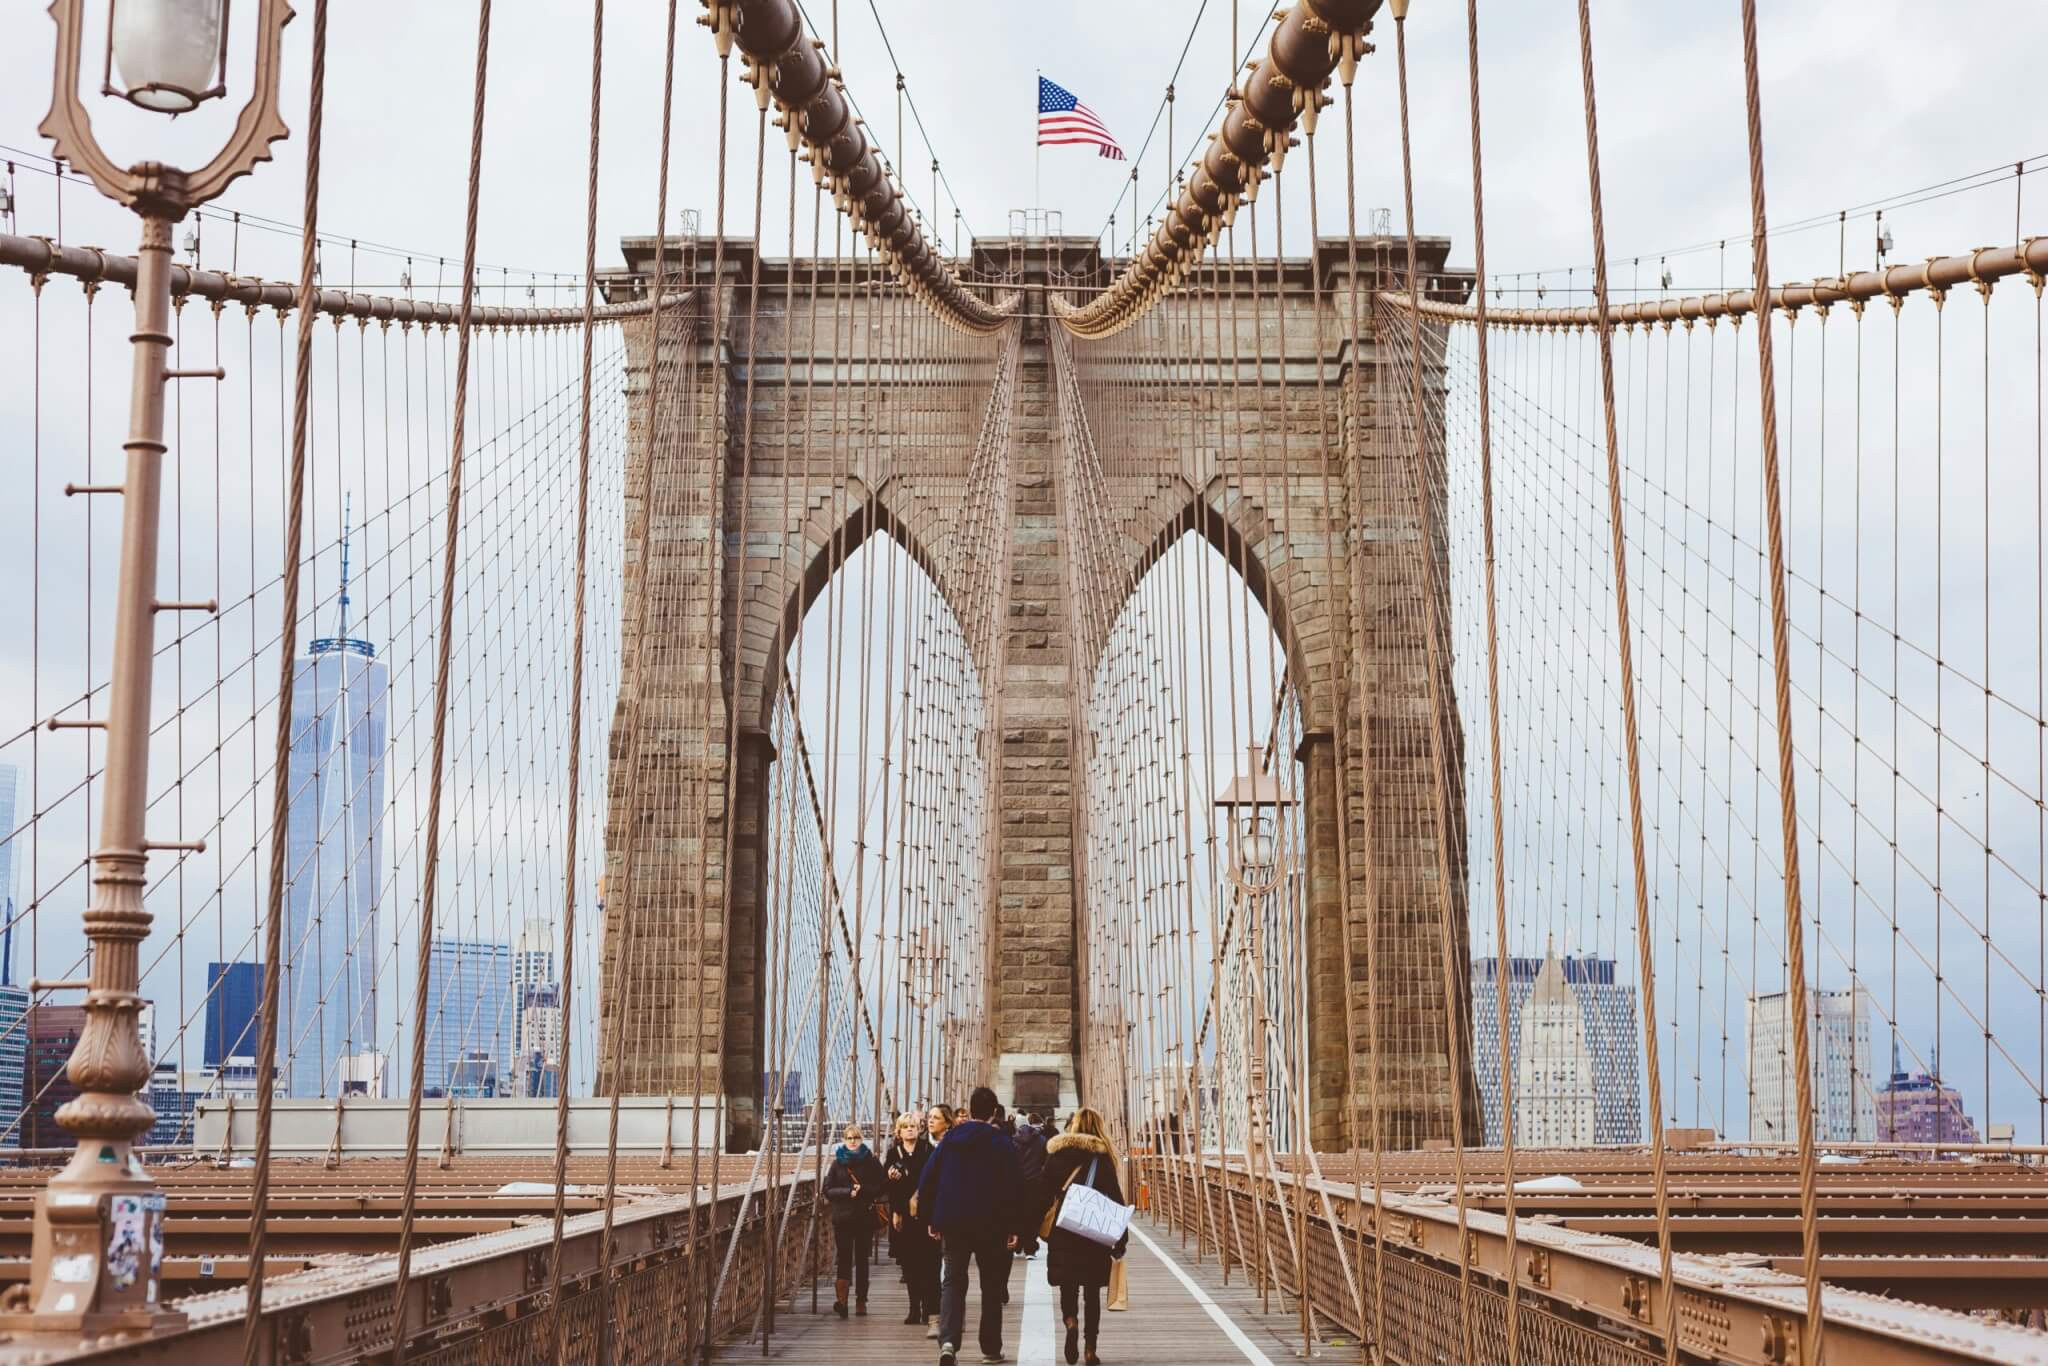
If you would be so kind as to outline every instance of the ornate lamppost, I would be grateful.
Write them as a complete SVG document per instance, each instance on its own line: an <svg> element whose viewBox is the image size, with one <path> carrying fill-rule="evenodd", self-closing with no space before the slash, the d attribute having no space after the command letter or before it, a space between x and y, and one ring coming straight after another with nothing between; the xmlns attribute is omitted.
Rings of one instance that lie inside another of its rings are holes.
<svg viewBox="0 0 2048 1366"><path fill-rule="evenodd" d="M1237 890L1239 908L1245 918L1243 938L1252 987L1254 1024L1247 1061L1250 1108L1248 1146L1253 1152L1263 1152L1266 1136L1266 1033L1262 932L1266 899L1280 883L1279 852L1274 819L1265 812L1295 805L1295 799L1282 791L1276 774L1268 772L1262 745L1248 746L1245 771L1234 778L1216 798L1214 806L1226 813L1228 860L1224 877Z"/></svg>
<svg viewBox="0 0 2048 1366"><path fill-rule="evenodd" d="M220 378L218 372L169 370L172 226L270 156L270 145L288 134L277 110L282 29L293 13L286 0L256 0L252 91L223 149L197 172L147 160L123 169L100 148L79 91L85 0L53 0L49 10L57 28L53 99L39 130L53 143L53 155L85 173L101 191L142 218L134 299L130 412L124 481L109 491L123 497L122 538L108 712L86 725L106 732L101 843L93 853L92 892L83 918L91 964L83 1002L87 1020L67 1069L80 1094L55 1115L79 1143L71 1161L36 1199L28 1303L0 1316L0 1328L17 1333L146 1334L181 1327L186 1317L158 1303L165 1198L133 1150L155 1115L139 1094L151 1070L139 1032L139 950L152 922L144 901L148 852L202 847L149 841L145 832L155 615L165 610L212 610L213 603L166 603L156 599L166 381L186 377ZM99 94L174 116L227 93L228 0L110 0Z"/></svg>

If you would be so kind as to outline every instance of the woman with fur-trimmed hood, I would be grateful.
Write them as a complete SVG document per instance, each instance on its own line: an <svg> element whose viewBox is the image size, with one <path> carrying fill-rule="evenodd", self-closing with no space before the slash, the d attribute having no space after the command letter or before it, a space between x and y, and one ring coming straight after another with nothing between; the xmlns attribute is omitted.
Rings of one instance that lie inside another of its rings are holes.
<svg viewBox="0 0 2048 1366"><path fill-rule="evenodd" d="M1085 1300L1086 1359L1089 1366L1098 1366L1097 1346L1101 1319L1101 1290L1108 1284L1112 1261L1124 1257L1129 1235L1110 1248L1055 1227L1047 1242L1047 1275L1049 1283L1059 1287L1065 1332L1065 1360L1071 1366L1079 1360L1082 1323L1078 1321ZM1090 1107L1076 1110L1065 1132L1049 1141L1041 1181L1054 1200L1060 1199L1071 1175L1075 1185L1088 1185L1117 1203L1125 1203L1119 1176L1120 1161L1106 1134L1102 1115Z"/></svg>

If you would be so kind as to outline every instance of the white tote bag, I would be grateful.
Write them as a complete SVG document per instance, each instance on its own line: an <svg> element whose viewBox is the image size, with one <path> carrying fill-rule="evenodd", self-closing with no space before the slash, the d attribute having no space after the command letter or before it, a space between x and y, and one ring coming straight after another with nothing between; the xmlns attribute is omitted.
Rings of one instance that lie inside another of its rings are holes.
<svg viewBox="0 0 2048 1366"><path fill-rule="evenodd" d="M1067 1188L1062 1199L1055 1227L1106 1247L1113 1247L1125 1236L1134 1207L1114 1201L1093 1187L1097 1159L1092 1159L1085 1183L1077 1181Z"/></svg>

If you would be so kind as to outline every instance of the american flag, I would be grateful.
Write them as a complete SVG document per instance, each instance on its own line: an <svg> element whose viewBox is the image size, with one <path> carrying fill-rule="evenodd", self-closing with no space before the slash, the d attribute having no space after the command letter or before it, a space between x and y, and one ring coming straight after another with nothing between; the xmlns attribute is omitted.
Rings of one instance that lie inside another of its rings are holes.
<svg viewBox="0 0 2048 1366"><path fill-rule="evenodd" d="M1125 154L1098 117L1071 92L1041 76L1039 80L1039 106L1038 145L1082 144L1096 146L1102 159L1125 160Z"/></svg>

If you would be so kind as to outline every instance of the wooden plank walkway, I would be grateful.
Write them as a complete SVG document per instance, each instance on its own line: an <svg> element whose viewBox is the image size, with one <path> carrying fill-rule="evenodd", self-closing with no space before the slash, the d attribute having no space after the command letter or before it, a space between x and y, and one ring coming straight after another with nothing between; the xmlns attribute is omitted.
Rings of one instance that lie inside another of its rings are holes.
<svg viewBox="0 0 2048 1366"><path fill-rule="evenodd" d="M1099 1351L1106 1366L1161 1363L1165 1366L1272 1366L1301 1357L1301 1341L1293 1302L1275 1294L1270 1312L1262 1312L1257 1292L1235 1274L1225 1287L1213 1257L1198 1266L1167 1226L1142 1217L1135 1224L1127 1258L1130 1310L1104 1314ZM778 1310L775 1335L764 1358L759 1340L727 1343L719 1355L727 1363L767 1360L798 1366L899 1366L936 1362L938 1344L924 1336L925 1328L901 1323L907 1302L893 1263L883 1254L873 1270L869 1317L840 1320L830 1312L832 1287L829 1279L820 1284L820 1314L811 1314L809 1287L798 1293L796 1308ZM1013 1366L1064 1366L1057 1289L1046 1282L1043 1253L1034 1260L1014 1263L1004 1333L1004 1352ZM979 1293L970 1288L960 1363L977 1366L981 1357L975 1339ZM1317 1356L1337 1363L1357 1360L1356 1346L1318 1343Z"/></svg>

